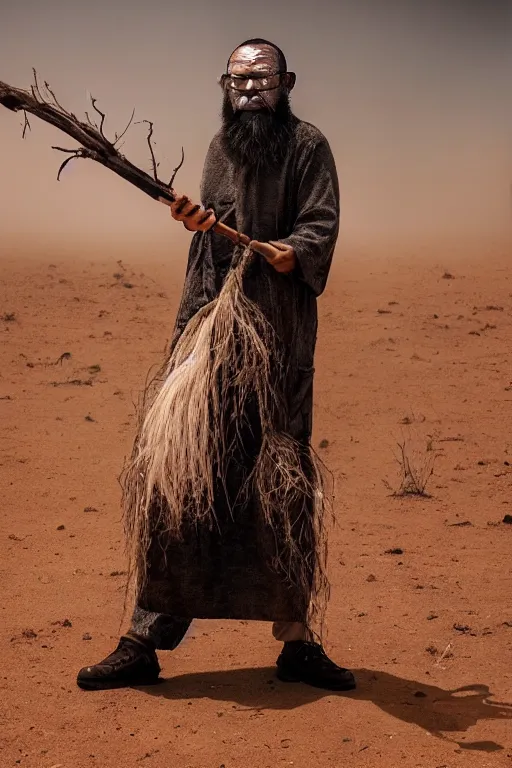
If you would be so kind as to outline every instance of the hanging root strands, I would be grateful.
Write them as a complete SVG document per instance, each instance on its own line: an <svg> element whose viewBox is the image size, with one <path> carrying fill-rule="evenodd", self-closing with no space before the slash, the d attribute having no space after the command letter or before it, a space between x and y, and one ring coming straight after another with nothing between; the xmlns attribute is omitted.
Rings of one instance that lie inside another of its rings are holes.
<svg viewBox="0 0 512 768"><path fill-rule="evenodd" d="M257 305L246 297L242 288L243 272L252 253L247 249L231 271L218 297L200 310L187 325L165 365L145 390L139 409L139 428L132 455L122 483L129 567L129 583L136 593L143 589L150 543L155 524L155 507L159 510L158 526L178 538L184 522L215 524L214 507L217 482L225 482L228 463L238 439L226 440L230 424L242 423L249 399L256 403L263 437L258 458L239 495L239 499L252 494L257 498L266 524L273 530L279 546L274 563L275 570L305 596L310 596L309 619L321 624L327 599L325 513L327 505L320 463L310 450L293 439L279 428L279 414L284 410L280 390L280 368L275 333Z"/></svg>

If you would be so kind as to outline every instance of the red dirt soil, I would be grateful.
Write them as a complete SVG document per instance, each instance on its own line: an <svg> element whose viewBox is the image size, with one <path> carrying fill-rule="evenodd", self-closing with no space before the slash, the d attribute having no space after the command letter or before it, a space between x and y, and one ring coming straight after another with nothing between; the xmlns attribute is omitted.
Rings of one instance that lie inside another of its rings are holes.
<svg viewBox="0 0 512 768"><path fill-rule="evenodd" d="M336 695L275 681L273 666L279 650L268 625L242 622L197 622L177 652L159 654L165 683L150 689L83 693L74 682L79 667L102 659L115 645L123 623L124 561L118 477L135 433L134 403L151 367L160 364L181 291L183 266L115 261L4 259L0 266L0 487L3 504L0 531L2 669L0 673L1 767L38 768L251 768L352 766L450 768L512 765L512 525L502 521L512 513L511 351L512 345L511 254L497 251L469 259L451 257L367 259L340 255L321 304L315 401L315 444L337 479L336 528L331 537L331 597L327 649L332 658L354 670L360 686L355 693ZM430 497L391 495L400 487L399 442L403 441L414 468L421 470L435 456L434 473L427 486Z"/></svg>

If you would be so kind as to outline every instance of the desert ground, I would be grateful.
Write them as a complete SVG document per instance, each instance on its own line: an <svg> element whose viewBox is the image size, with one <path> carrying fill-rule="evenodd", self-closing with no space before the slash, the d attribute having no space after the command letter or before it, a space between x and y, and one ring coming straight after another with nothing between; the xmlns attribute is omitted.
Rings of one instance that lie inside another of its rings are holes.
<svg viewBox="0 0 512 768"><path fill-rule="evenodd" d="M338 695L275 681L273 667L279 648L266 624L197 621L177 652L160 654L163 683L150 688L84 693L74 684L77 670L106 656L127 624L123 616L125 563L118 478L135 434L135 402L151 368L160 364L172 328L184 271L184 259L109 255L6 255L0 261L0 484L2 503L0 530L1 615L0 740L1 768L263 768L316 766L458 768L512 765L512 438L511 426L512 382L512 253L505 248L483 246L478 254L441 248L425 254L378 255L339 251L326 292L321 298L315 400L315 445L336 479L336 524L330 539L331 596L326 647L332 658L354 670L360 687L352 694ZM425 495L401 494L401 444L420 485L426 479Z"/></svg>

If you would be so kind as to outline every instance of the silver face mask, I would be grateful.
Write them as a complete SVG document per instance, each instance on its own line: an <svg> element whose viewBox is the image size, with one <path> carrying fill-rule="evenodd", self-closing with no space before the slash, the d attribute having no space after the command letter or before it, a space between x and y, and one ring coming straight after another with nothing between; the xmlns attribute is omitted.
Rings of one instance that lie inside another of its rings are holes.
<svg viewBox="0 0 512 768"><path fill-rule="evenodd" d="M243 111L254 111L266 108L274 110L282 92L283 76L287 73L279 71L277 52L269 45L245 45L235 51L230 60L227 74L223 75L220 82L222 86L228 93L233 109Z"/></svg>

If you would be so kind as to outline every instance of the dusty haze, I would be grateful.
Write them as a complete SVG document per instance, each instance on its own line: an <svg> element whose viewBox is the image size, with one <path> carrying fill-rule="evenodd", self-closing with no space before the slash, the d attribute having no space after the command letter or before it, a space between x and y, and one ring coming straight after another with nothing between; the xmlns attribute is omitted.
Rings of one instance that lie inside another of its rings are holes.
<svg viewBox="0 0 512 768"><path fill-rule="evenodd" d="M61 157L50 145L73 146L66 137L36 119L23 142L20 117L0 107L0 553L1 606L0 749L2 768L223 768L398 768L512 768L512 619L511 524L512 439L510 434L512 319L510 184L512 180L511 0L408 0L296 0L293 11L271 2L97 2L0 0L0 80L28 88L34 65L68 108L83 117L90 91L108 113L107 131L122 130L135 106L138 119L153 119L162 177L168 179L184 145L187 159L176 188L196 196L205 152L219 122L221 96L216 80L233 48L247 37L264 35L282 46L298 79L292 102L298 115L320 127L331 142L339 169L343 209L340 248L321 302L316 364L313 443L336 479L335 527L329 540L332 592L328 616L328 654L355 671L359 689L345 697L274 680L279 645L260 622L196 621L176 652L159 654L164 681L157 687L87 694L74 684L78 670L107 656L127 627L123 617L125 562L118 476L132 449L137 423L134 403L168 347L182 287L189 234L171 219L167 209L97 164L76 160L56 182ZM431 497L391 495L401 487L399 442ZM150 170L144 125L132 129L123 151L136 163Z"/></svg>
<svg viewBox="0 0 512 768"><path fill-rule="evenodd" d="M508 242L511 224L512 126L510 93L512 6L510 0L413 3L372 1L295 3L293 9L263 0L255 13L230 0L213 5L201 2L184 5L151 0L144 3L90 1L80 12L60 0L8 2L1 7L0 79L20 87L30 86L32 65L52 85L62 103L82 117L91 92L108 114L107 130L112 134L124 126L135 106L137 119L153 119L162 177L169 177L184 145L186 162L177 182L178 189L197 196L204 153L218 125L221 95L216 82L232 49L247 36L266 36L284 48L290 68L299 74L292 105L299 116L315 124L327 135L336 156L341 183L343 211L342 237L355 248L398 243L419 250L434 243L457 245ZM94 163L75 161L57 184L56 171L62 158L50 145L74 146L65 136L34 118L26 141L21 140L21 116L0 110L1 207L0 214L1 252L84 249L94 258L105 248L132 248L151 254L188 243L189 236L169 220L168 212L129 184ZM123 150L132 161L150 170L143 125L133 126Z"/></svg>

